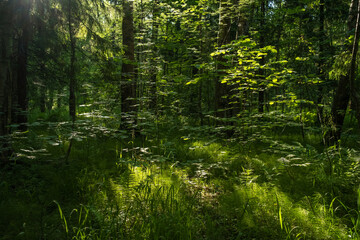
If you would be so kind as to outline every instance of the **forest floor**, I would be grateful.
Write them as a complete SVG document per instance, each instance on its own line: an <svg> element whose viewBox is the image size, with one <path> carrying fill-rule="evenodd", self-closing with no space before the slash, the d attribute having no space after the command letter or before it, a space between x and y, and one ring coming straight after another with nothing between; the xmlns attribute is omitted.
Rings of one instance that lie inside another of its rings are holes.
<svg viewBox="0 0 360 240"><path fill-rule="evenodd" d="M17 133L12 136L13 161L0 169L0 240L25 239L359 239L359 194L358 187L360 176L359 164L360 154L353 148L326 148L320 144L321 138L315 135L306 135L304 140L300 134L287 133L283 135L251 133L225 138L218 128L216 133L211 133L211 127L199 127L168 125L159 126L136 137L128 132L109 128L81 119L73 129L69 122L33 122L26 133ZM65 158L71 145L69 159Z"/></svg>

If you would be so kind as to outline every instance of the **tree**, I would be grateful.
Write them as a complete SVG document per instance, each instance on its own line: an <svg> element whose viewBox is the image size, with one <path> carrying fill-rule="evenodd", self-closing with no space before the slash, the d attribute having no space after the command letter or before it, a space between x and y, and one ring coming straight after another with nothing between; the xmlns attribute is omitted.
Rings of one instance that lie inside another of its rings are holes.
<svg viewBox="0 0 360 240"><path fill-rule="evenodd" d="M8 148L8 144L6 140L6 135L9 134L9 130L8 126L11 122L11 109L12 89L11 66L10 60L11 50L12 29L8 27L11 24L13 15L13 2L5 1L0 1L0 151L1 155L0 156L1 160L6 160L9 156Z"/></svg>
<svg viewBox="0 0 360 240"><path fill-rule="evenodd" d="M265 94L264 87L262 82L264 82L265 76L264 66L266 62L264 56L262 56L260 60L261 68L260 66L259 73L260 83L258 95L258 102L259 100L258 107L258 111L261 113L265 112L264 111ZM259 44L261 48L265 47L265 37L266 39L265 32L266 32L265 25L265 10L266 12L265 5L266 5L265 0L261 0L260 5L260 14L259 39Z"/></svg>
<svg viewBox="0 0 360 240"><path fill-rule="evenodd" d="M333 100L331 112L332 128L332 133L330 139L330 143L334 143L340 140L343 125L345 116L348 106L350 98L350 81L351 83L350 76L354 78L352 71L355 66L352 66L346 73L341 75L336 90ZM347 21L347 28L349 33L354 32L354 29L356 29L358 1L356 0L352 0L350 7L349 14ZM352 52L355 53L355 58L357 53L352 50L354 45L349 42L345 44L345 50L348 54Z"/></svg>
<svg viewBox="0 0 360 240"><path fill-rule="evenodd" d="M27 70L28 54L28 50L30 34L31 26L30 18L31 0L25 0L23 1L19 1L17 5L18 9L19 26L20 32L18 37L17 60L16 64L17 66L16 74L17 78L16 85L16 109L17 107L16 116L14 122L20 125L20 130L25 130L27 121L28 99L28 91Z"/></svg>
<svg viewBox="0 0 360 240"><path fill-rule="evenodd" d="M75 67L76 57L76 38L75 33L76 35L75 28L76 28L74 19L73 15L74 13L74 9L78 8L76 1L70 0L68 0L67 4L67 8L65 8L67 12L67 20L69 37L70 49L70 56L69 77L69 113L71 118L73 122L75 122L76 116L76 94L75 96L76 88L76 71Z"/></svg>
<svg viewBox="0 0 360 240"><path fill-rule="evenodd" d="M356 59L357 57L360 33L360 1L358 1L357 7L356 20L356 24L353 43L351 58L351 62L350 66L349 75L350 92L351 100L353 105L353 109L356 111L356 117L358 121L358 125L360 126L360 96L358 93L358 87L357 87L355 82L356 76L356 70L357 66Z"/></svg>
<svg viewBox="0 0 360 240"><path fill-rule="evenodd" d="M31 1L27 0L23 1L0 1L0 52L0 136L4 142L0 145L3 154L2 158L6 159L9 155L9 148L4 136L11 134L9 125L19 126L19 130L25 130L27 122L28 99L27 76L28 45L30 36L30 17Z"/></svg>
<svg viewBox="0 0 360 240"><path fill-rule="evenodd" d="M224 73L226 66L225 60L221 54L217 60L218 62L218 70L220 75L219 78L215 79L215 111L217 111L217 116L221 118L229 117L229 110L226 108L229 108L228 103L226 96L230 90L226 85L221 83L221 77ZM226 0L222 0L218 3L220 4L219 9L219 22L218 41L217 43L218 47L228 44L232 41L230 32L231 28L231 19L229 13L230 3Z"/></svg>
<svg viewBox="0 0 360 240"><path fill-rule="evenodd" d="M125 58L123 59L122 68L121 93L121 104L122 120L121 124L126 128L127 127L125 121L129 120L126 115L131 114L135 114L136 110L135 102L136 96L136 85L135 54L134 50L135 46L134 39L134 32L133 9L133 2L128 0L123 0L123 14L122 30L123 38L124 54ZM134 121L134 116L132 116L132 121Z"/></svg>

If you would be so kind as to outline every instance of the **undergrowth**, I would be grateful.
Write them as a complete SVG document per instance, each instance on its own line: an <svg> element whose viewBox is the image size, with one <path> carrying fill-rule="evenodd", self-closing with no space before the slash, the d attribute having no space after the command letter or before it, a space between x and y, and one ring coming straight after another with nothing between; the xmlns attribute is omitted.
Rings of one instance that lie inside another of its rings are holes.
<svg viewBox="0 0 360 240"><path fill-rule="evenodd" d="M234 134L232 139L224 140L213 134L205 134L213 131L205 127L196 129L186 126L181 129L159 125L138 136L125 131L81 119L74 128L69 122L53 122L38 120L29 125L29 132L13 134L11 142L13 150L12 161L1 168L0 185L0 239L296 239L359 239L359 193L360 176L359 165L360 155L356 150L344 147L319 148L318 138L309 136L306 141L298 142L291 138L260 136L255 131L246 135ZM314 145L311 139L316 139Z"/></svg>

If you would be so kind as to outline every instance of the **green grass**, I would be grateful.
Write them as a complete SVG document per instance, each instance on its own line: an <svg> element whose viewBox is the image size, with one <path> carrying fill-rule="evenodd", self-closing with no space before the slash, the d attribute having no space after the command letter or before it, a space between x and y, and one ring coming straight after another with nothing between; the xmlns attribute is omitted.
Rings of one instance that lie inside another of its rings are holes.
<svg viewBox="0 0 360 240"><path fill-rule="evenodd" d="M29 132L14 135L12 144L14 149L13 162L0 170L0 239L293 239L359 239L359 228L358 187L360 183L359 154L356 150L348 148L318 148L318 137L309 135L306 142L295 140L302 139L300 135L286 138L265 136L261 137L241 136L231 141L226 141L203 134L204 129L187 129L180 131L172 127L160 126L159 132L151 130L146 137L131 138L130 134L122 131L109 129L102 125L96 125L88 121L80 120L73 131L68 123L44 122L31 126ZM65 159L69 146L70 138L74 138L67 165Z"/></svg>

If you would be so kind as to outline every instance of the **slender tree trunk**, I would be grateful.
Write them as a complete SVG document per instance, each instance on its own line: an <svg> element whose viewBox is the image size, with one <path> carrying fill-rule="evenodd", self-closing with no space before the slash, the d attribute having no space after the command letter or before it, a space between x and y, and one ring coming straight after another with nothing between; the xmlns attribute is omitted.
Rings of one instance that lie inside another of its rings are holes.
<svg viewBox="0 0 360 240"><path fill-rule="evenodd" d="M218 64L217 68L220 76L215 79L215 106L216 116L220 118L224 118L228 116L226 116L226 109L228 106L226 96L227 92L227 88L226 84L221 84L221 75L223 75L226 68L225 61L224 57L220 55L218 58ZM220 3L219 27L218 38L218 42L217 44L220 48L222 45L230 43L230 38L231 20L229 16L227 10L228 12L229 5L227 0L221 0Z"/></svg>
<svg viewBox="0 0 360 240"><path fill-rule="evenodd" d="M53 107L54 101L54 91L53 89L49 89L48 92L49 99L48 100L46 103L46 107L48 111L51 111Z"/></svg>
<svg viewBox="0 0 360 240"><path fill-rule="evenodd" d="M76 116L76 71L75 67L76 59L76 42L74 22L73 13L74 4L73 4L72 0L68 0L68 10L68 26L70 45L70 54L69 79L69 113L72 123L72 127L74 131L75 126ZM73 138L70 139L70 140L68 149L65 156L65 163L68 164L71 151L73 144Z"/></svg>
<svg viewBox="0 0 360 240"><path fill-rule="evenodd" d="M352 106L355 111L356 117L357 118L359 127L360 127L360 96L358 92L358 89L355 84L356 72L357 66L356 61L358 49L360 33L360 0L358 0L358 7L356 21L356 26L355 30L353 46L352 51L351 63L349 76L350 82L351 98Z"/></svg>
<svg viewBox="0 0 360 240"><path fill-rule="evenodd" d="M41 84L38 88L39 96L39 104L40 110L43 114L46 110L46 90L47 88L45 79L44 74L43 76L39 76L38 78ZM40 39L46 39L45 28L46 28L44 20L40 17L38 17L37 20L36 24L37 28L37 34ZM40 57L45 57L46 53L46 46L42 41L41 43L43 44L39 44L38 49L39 47ZM39 2L37 7L40 16L45 16L45 8L44 4L40 3ZM41 59L39 64L40 66L40 71L41 73L45 73L46 69L46 62L45 58L44 58L42 59Z"/></svg>
<svg viewBox="0 0 360 240"><path fill-rule="evenodd" d="M329 140L329 144L333 144L340 140L343 124L350 97L350 71L345 75L341 76L335 94L333 101L331 113L332 117L332 133ZM350 7L348 21L347 19L348 32L352 32L356 27L356 21L357 13L356 13L358 6L358 0L352 0ZM347 44L346 48L349 53L352 52L353 45Z"/></svg>
<svg viewBox="0 0 360 240"><path fill-rule="evenodd" d="M9 73L8 75L9 67L9 55L8 50L9 40L5 31L0 30L0 113L1 111L0 118L0 136L5 136L8 132L6 127L7 123L7 115L6 113L8 108L7 107L7 100L8 96L11 92L8 85L8 81Z"/></svg>
<svg viewBox="0 0 360 240"><path fill-rule="evenodd" d="M157 92L157 64L155 60L156 56L158 50L156 44L157 44L159 23L157 22L159 17L160 11L158 7L158 2L159 1L155 0L153 4L153 15L152 30L152 34L151 38L152 42L154 45L153 50L154 56L151 57L151 70L150 83L150 109L153 109L156 113L157 115L157 97L158 99Z"/></svg>
<svg viewBox="0 0 360 240"><path fill-rule="evenodd" d="M72 121L75 122L76 118L76 97L75 93L76 89L76 74L75 70L76 54L76 41L72 15L72 0L69 0L68 3L68 27L70 42L70 60L69 81L69 113Z"/></svg>
<svg viewBox="0 0 360 240"><path fill-rule="evenodd" d="M318 70L321 81L325 81L326 77L325 70L325 53L324 53L326 45L326 41L325 22L325 0L320 0L319 13L319 44L319 65ZM318 90L317 105L317 109L318 121L321 126L323 123L323 107L320 106L321 103L323 98L323 88L321 85Z"/></svg>
<svg viewBox="0 0 360 240"><path fill-rule="evenodd" d="M203 106L203 80L201 77L199 78L198 87L198 96L197 103L198 113L200 120L200 126L202 126L204 125ZM200 42L199 40L200 59L201 59L204 53L203 52L203 30L203 26L201 23L198 28L199 34L200 32L199 38ZM203 15L200 15L199 17L199 21L202 22L203 22ZM199 74L201 76L203 74L203 70L201 68Z"/></svg>
<svg viewBox="0 0 360 240"><path fill-rule="evenodd" d="M13 2L0 2L0 159L2 163L7 162L11 153L8 141L7 140L7 136L10 132L8 126L11 122L11 113L12 85L11 70L10 58L11 46L12 32L10 26L12 22Z"/></svg>
<svg viewBox="0 0 360 240"><path fill-rule="evenodd" d="M20 124L20 130L24 131L26 130L28 102L27 93L28 86L27 79L27 59L28 45L30 33L30 28L29 24L30 20L29 14L30 14L30 0L26 0L21 2L20 3L20 14L21 12L20 28L22 33L18 40L17 59L17 81L16 86L17 106L16 123Z"/></svg>
<svg viewBox="0 0 360 240"><path fill-rule="evenodd" d="M136 109L135 103L136 95L136 83L135 64L134 41L134 33L133 10L133 2L129 0L123 0L123 9L124 15L122 25L123 44L125 49L125 58L122 65L121 95L122 127L129 128L125 122L130 120L130 122L134 122ZM134 115L129 118L125 115Z"/></svg>
<svg viewBox="0 0 360 240"><path fill-rule="evenodd" d="M265 92L264 88L263 83L265 79L265 70L262 68L260 68L259 73L260 84L258 94L258 109L259 113L263 113L264 112ZM262 0L260 6L260 12L261 16L260 17L260 29L259 34L260 32L259 44L262 49L265 45L265 0ZM265 59L263 55L260 61L260 65L263 66L265 65Z"/></svg>
<svg viewBox="0 0 360 240"><path fill-rule="evenodd" d="M39 89L39 97L40 111L43 113L45 113L46 109L46 90L45 86L40 86Z"/></svg>

